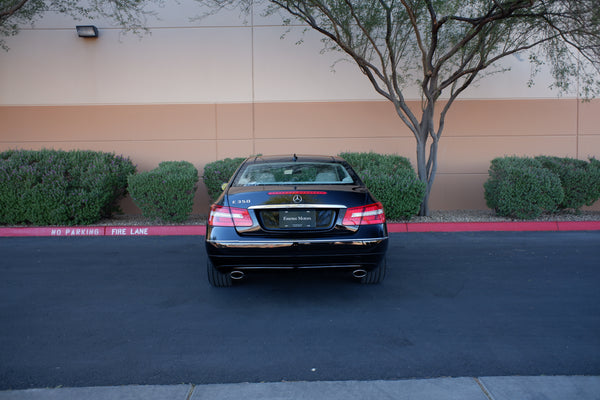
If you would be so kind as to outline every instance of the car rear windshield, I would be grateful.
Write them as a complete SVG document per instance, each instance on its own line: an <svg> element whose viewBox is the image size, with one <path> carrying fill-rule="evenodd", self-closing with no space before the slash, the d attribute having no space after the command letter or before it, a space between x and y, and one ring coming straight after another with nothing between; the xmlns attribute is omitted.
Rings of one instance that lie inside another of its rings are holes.
<svg viewBox="0 0 600 400"><path fill-rule="evenodd" d="M353 184L354 180L351 175L342 164L332 163L306 162L277 162L279 163L255 164L249 164L236 178L232 186L276 185L281 184Z"/></svg>

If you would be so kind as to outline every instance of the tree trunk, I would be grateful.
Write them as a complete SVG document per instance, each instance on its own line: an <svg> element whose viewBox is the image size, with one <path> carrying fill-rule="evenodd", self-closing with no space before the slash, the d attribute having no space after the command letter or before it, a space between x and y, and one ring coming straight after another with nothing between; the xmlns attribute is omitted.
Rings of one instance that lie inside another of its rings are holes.
<svg viewBox="0 0 600 400"><path fill-rule="evenodd" d="M434 108L431 104L423 112L423 117L419 129L421 130L415 135L417 142L417 171L419 179L426 185L425 195L419 212L419 216L429 216L429 202L430 194L434 181L437 169L437 152L440 132L435 133L434 126ZM431 136L432 142L429 148L429 155L427 152L427 141Z"/></svg>
<svg viewBox="0 0 600 400"><path fill-rule="evenodd" d="M422 204L419 212L419 216L429 216L429 201L430 187L427 166L426 143L426 137L423 139L417 139L417 171L419 180L426 184L426 189Z"/></svg>

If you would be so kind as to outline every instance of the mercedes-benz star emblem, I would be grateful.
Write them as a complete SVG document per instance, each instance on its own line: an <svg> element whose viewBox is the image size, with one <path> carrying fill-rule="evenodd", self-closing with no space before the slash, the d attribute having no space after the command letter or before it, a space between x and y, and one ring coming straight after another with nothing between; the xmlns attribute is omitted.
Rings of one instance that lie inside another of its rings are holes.
<svg viewBox="0 0 600 400"><path fill-rule="evenodd" d="M303 201L302 196L301 196L297 194L295 196L294 194L292 201L293 199L293 202L297 204L302 202Z"/></svg>

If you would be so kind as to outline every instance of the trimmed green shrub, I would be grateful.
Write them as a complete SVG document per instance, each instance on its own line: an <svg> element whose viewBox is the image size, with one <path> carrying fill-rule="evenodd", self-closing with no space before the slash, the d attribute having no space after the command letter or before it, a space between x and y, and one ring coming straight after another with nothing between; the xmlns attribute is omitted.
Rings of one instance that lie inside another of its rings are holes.
<svg viewBox="0 0 600 400"><path fill-rule="evenodd" d="M490 177L484 184L484 193L487 205L499 215L511 218L526 219L533 219L538 217L544 212L553 212L557 210L559 205L564 200L564 194L559 177L548 169L544 168L540 161L532 158L515 156L499 158L492 160L489 172Z"/></svg>
<svg viewBox="0 0 600 400"><path fill-rule="evenodd" d="M168 222L184 222L192 212L194 194L197 188L198 176L198 171L192 164L186 161L168 161L160 163L158 167L152 170L129 176L128 181L130 195L145 217L162 220Z"/></svg>
<svg viewBox="0 0 600 400"><path fill-rule="evenodd" d="M484 184L484 195L489 208L496 210L501 199L498 198L498 187L507 174L507 170L514 168L543 168L542 164L538 161L532 158L528 158L513 156L497 157L491 161L489 171L489 178Z"/></svg>
<svg viewBox="0 0 600 400"><path fill-rule="evenodd" d="M222 185L230 180L237 168L241 165L245 158L240 157L232 159L228 158L212 162L205 165L203 176L203 180L207 189L210 201L212 203L219 197L222 192Z"/></svg>
<svg viewBox="0 0 600 400"><path fill-rule="evenodd" d="M590 172L593 176L592 182L593 188L591 191L590 198L595 200L591 203L594 203L600 199L600 161L594 158L590 158L589 161L589 168L588 166ZM590 203L586 205L591 205Z"/></svg>
<svg viewBox="0 0 600 400"><path fill-rule="evenodd" d="M535 159L540 161L543 167L555 173L559 178L565 195L563 201L558 205L559 209L573 209L577 211L584 205L591 205L599 199L600 195L600 168L596 167L592 161L588 162L581 160L570 158L540 156Z"/></svg>
<svg viewBox="0 0 600 400"><path fill-rule="evenodd" d="M360 177L371 192L384 206L386 218L390 220L406 220L418 214L425 192L425 184L419 180L413 171L406 169L399 169L394 174L385 173L385 171L367 169L359 172Z"/></svg>
<svg viewBox="0 0 600 400"><path fill-rule="evenodd" d="M414 170L410 162L407 158L393 154L380 154L372 152L363 153L355 152L346 152L339 155L343 158L357 171L361 171L369 169L374 170L384 170L391 172L401 169Z"/></svg>
<svg viewBox="0 0 600 400"><path fill-rule="evenodd" d="M427 186L419 180L410 162L407 158L396 155L384 155L370 152L368 153L343 153L339 155L351 164L372 194L384 205L386 217L391 220L408 219L418 214Z"/></svg>
<svg viewBox="0 0 600 400"><path fill-rule="evenodd" d="M109 153L78 150L74 151L46 150L39 151L21 150L11 150L0 153L0 224L71 225L82 225L95 223L104 217L109 217L117 208L117 201L126 194L127 176L135 172L136 168L129 159Z"/></svg>

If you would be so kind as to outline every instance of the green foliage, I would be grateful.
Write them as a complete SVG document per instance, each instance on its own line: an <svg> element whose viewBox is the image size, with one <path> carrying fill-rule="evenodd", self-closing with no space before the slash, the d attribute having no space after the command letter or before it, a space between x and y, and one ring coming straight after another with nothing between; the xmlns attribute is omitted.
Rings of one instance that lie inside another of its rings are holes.
<svg viewBox="0 0 600 400"><path fill-rule="evenodd" d="M489 171L490 176L484 186L487 205L500 215L513 218L526 219L536 218L544 212L553 212L557 210L571 209L578 211L583 205L591 205L600 198L600 163L592 158L589 162L570 158L543 156L532 158L511 156L493 159Z"/></svg>
<svg viewBox="0 0 600 400"><path fill-rule="evenodd" d="M356 171L360 171L368 169L384 169L390 172L392 172L405 169L412 170L413 168L410 162L407 158L393 154L380 154L372 152L365 153L352 152L340 153L340 156L353 166Z"/></svg>
<svg viewBox="0 0 600 400"><path fill-rule="evenodd" d="M212 162L205 165L204 169L203 180L208 192L210 201L213 202L219 197L222 192L222 185L230 180L236 170L246 158L237 157L239 158L228 158Z"/></svg>
<svg viewBox="0 0 600 400"><path fill-rule="evenodd" d="M367 153L341 153L340 156L350 163L371 192L384 206L386 217L391 220L409 219L418 213L425 194L426 185L419 180L409 160L397 155L384 155L371 152Z"/></svg>
<svg viewBox="0 0 600 400"><path fill-rule="evenodd" d="M160 163L158 167L152 170L129 176L128 182L130 195L145 217L171 222L181 222L186 220L192 212L194 194L197 188L198 176L198 171L192 164L186 161L169 161Z"/></svg>
<svg viewBox="0 0 600 400"><path fill-rule="evenodd" d="M425 184L418 179L414 171L406 169L399 169L391 175L385 171L368 169L360 172L359 175L365 184L373 194L384 206L386 217L390 220L406 220L418 214L425 192Z"/></svg>
<svg viewBox="0 0 600 400"><path fill-rule="evenodd" d="M129 159L109 153L86 151L71 151L43 150L39 151L19 150L10 150L0 154L0 224L71 225L93 224L104 217L108 217L117 207L117 201L126 194L127 176L135 172L136 168Z"/></svg>
<svg viewBox="0 0 600 400"><path fill-rule="evenodd" d="M561 209L571 209L578 210L585 205L589 206L596 202L600 196L600 169L592 162L570 158L541 156L536 158L544 167L557 175L560 179L565 196L563 200L558 207Z"/></svg>
<svg viewBox="0 0 600 400"><path fill-rule="evenodd" d="M533 219L538 217L544 212L552 212L556 211L564 198L564 194L559 177L551 171L545 168L539 160L525 157L504 157L492 160L489 172L490 177L484 184L486 202L489 207L495 210L498 215L520 219Z"/></svg>

